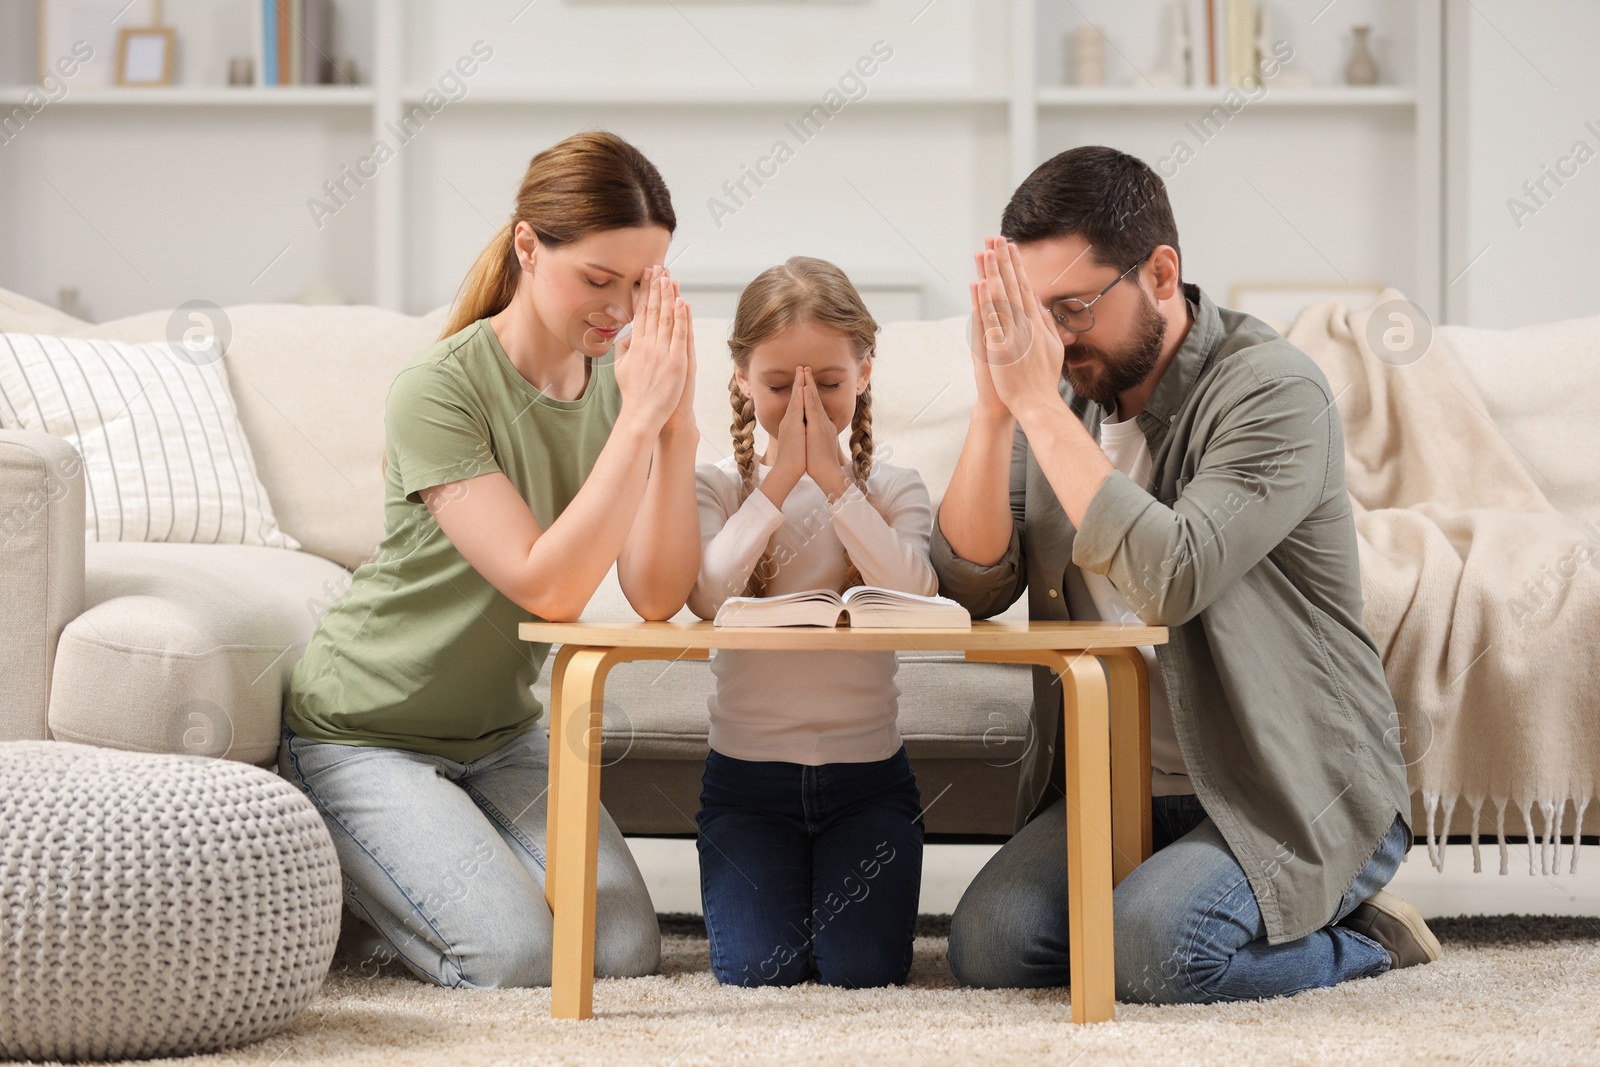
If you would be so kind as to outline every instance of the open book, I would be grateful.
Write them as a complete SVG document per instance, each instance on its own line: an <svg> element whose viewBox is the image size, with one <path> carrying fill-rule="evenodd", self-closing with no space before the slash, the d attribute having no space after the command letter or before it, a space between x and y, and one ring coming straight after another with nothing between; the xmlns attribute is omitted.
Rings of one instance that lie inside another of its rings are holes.
<svg viewBox="0 0 1600 1067"><path fill-rule="evenodd" d="M970 613L953 599L936 596L924 596L871 586L854 586L843 594L827 589L817 589L770 597L732 597L723 602L714 619L714 625L720 627L792 626L801 625L832 627L844 620L850 626L860 628L942 628L971 629Z"/></svg>

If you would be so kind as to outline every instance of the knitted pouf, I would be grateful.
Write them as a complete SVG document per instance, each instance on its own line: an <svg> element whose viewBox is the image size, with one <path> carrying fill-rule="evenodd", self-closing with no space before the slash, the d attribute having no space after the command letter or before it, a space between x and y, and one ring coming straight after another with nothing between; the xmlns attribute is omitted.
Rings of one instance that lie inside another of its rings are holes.
<svg viewBox="0 0 1600 1067"><path fill-rule="evenodd" d="M68 742L0 742L0 1036L0 1059L110 1059L189 1055L257 1041L286 1027L318 993L330 965L340 926L341 878L334 846L319 813L294 786L262 768L223 759L123 752Z"/></svg>

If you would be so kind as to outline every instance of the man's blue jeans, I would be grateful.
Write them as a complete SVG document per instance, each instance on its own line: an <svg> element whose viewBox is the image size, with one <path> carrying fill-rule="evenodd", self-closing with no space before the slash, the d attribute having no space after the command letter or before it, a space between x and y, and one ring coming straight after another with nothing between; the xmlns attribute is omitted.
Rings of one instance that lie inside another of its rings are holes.
<svg viewBox="0 0 1600 1067"><path fill-rule="evenodd" d="M479 988L545 986L550 984L552 916L544 898L548 735L537 726L480 759L467 762L393 748L326 743L301 737L283 726L277 767L316 805L333 837L349 907L387 939L407 968L419 977L442 986ZM653 973L659 965L661 942L656 916L643 878L615 823L602 808L597 879L595 967L600 976L635 976Z"/></svg>
<svg viewBox="0 0 1600 1067"><path fill-rule="evenodd" d="M816 765L738 760L713 750L708 757L698 818L702 894L713 972L720 983L746 986L791 985L814 977L823 984L860 988L904 983L910 967L921 876L923 818L914 774L903 747L886 761Z"/></svg>
<svg viewBox="0 0 1600 1067"><path fill-rule="evenodd" d="M1405 824L1398 816L1374 854L1341 899L1327 926L1291 943L1268 945L1264 923L1244 872L1195 795L1153 798L1155 853L1114 889L1117 998L1122 1001L1170 1004L1249 1000L1289 994L1388 971L1391 957L1375 940L1333 924L1390 881L1412 842ZM963 896L953 916L948 959L957 978L965 984L992 988L1061 986L1069 984L1065 811L1063 799L1028 823L985 866Z"/></svg>

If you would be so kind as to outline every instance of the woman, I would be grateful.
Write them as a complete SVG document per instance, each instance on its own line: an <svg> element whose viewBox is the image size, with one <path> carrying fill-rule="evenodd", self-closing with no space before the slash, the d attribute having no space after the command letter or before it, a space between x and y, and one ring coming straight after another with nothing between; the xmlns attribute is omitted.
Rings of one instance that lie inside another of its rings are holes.
<svg viewBox="0 0 1600 1067"><path fill-rule="evenodd" d="M444 335L399 372L387 400L385 535L376 558L358 568L348 591L328 609L291 676L278 766L319 808L335 841L350 909L381 933L411 972L440 985L478 987L548 985L552 918L543 896L548 742L536 725L542 709L530 690L550 648L519 641L516 624L529 617L575 620L614 562L623 592L644 619L667 619L683 606L700 564L694 477L693 351L689 310L661 264L676 224L668 193L656 167L620 137L598 132L573 136L533 157L519 189L513 218L482 253L466 278ZM651 900L619 830L603 811L598 872L596 970L611 977L648 974L659 965L660 937ZM615 349L612 342L631 319L633 330Z"/></svg>

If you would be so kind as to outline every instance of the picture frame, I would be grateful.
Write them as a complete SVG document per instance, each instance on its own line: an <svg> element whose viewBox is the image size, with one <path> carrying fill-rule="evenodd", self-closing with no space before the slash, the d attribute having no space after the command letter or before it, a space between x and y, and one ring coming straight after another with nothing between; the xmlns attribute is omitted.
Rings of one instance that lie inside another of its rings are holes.
<svg viewBox="0 0 1600 1067"><path fill-rule="evenodd" d="M172 85L176 39L174 29L165 26L125 27L119 31L116 55L116 85L126 87Z"/></svg>
<svg viewBox="0 0 1600 1067"><path fill-rule="evenodd" d="M128 27L154 26L161 22L162 4L157 0L38 0L38 76L40 84L56 76L56 65L65 58L79 55L74 46L83 41L92 51L91 57L76 64L73 85L77 88L106 88L115 85L119 30Z"/></svg>

